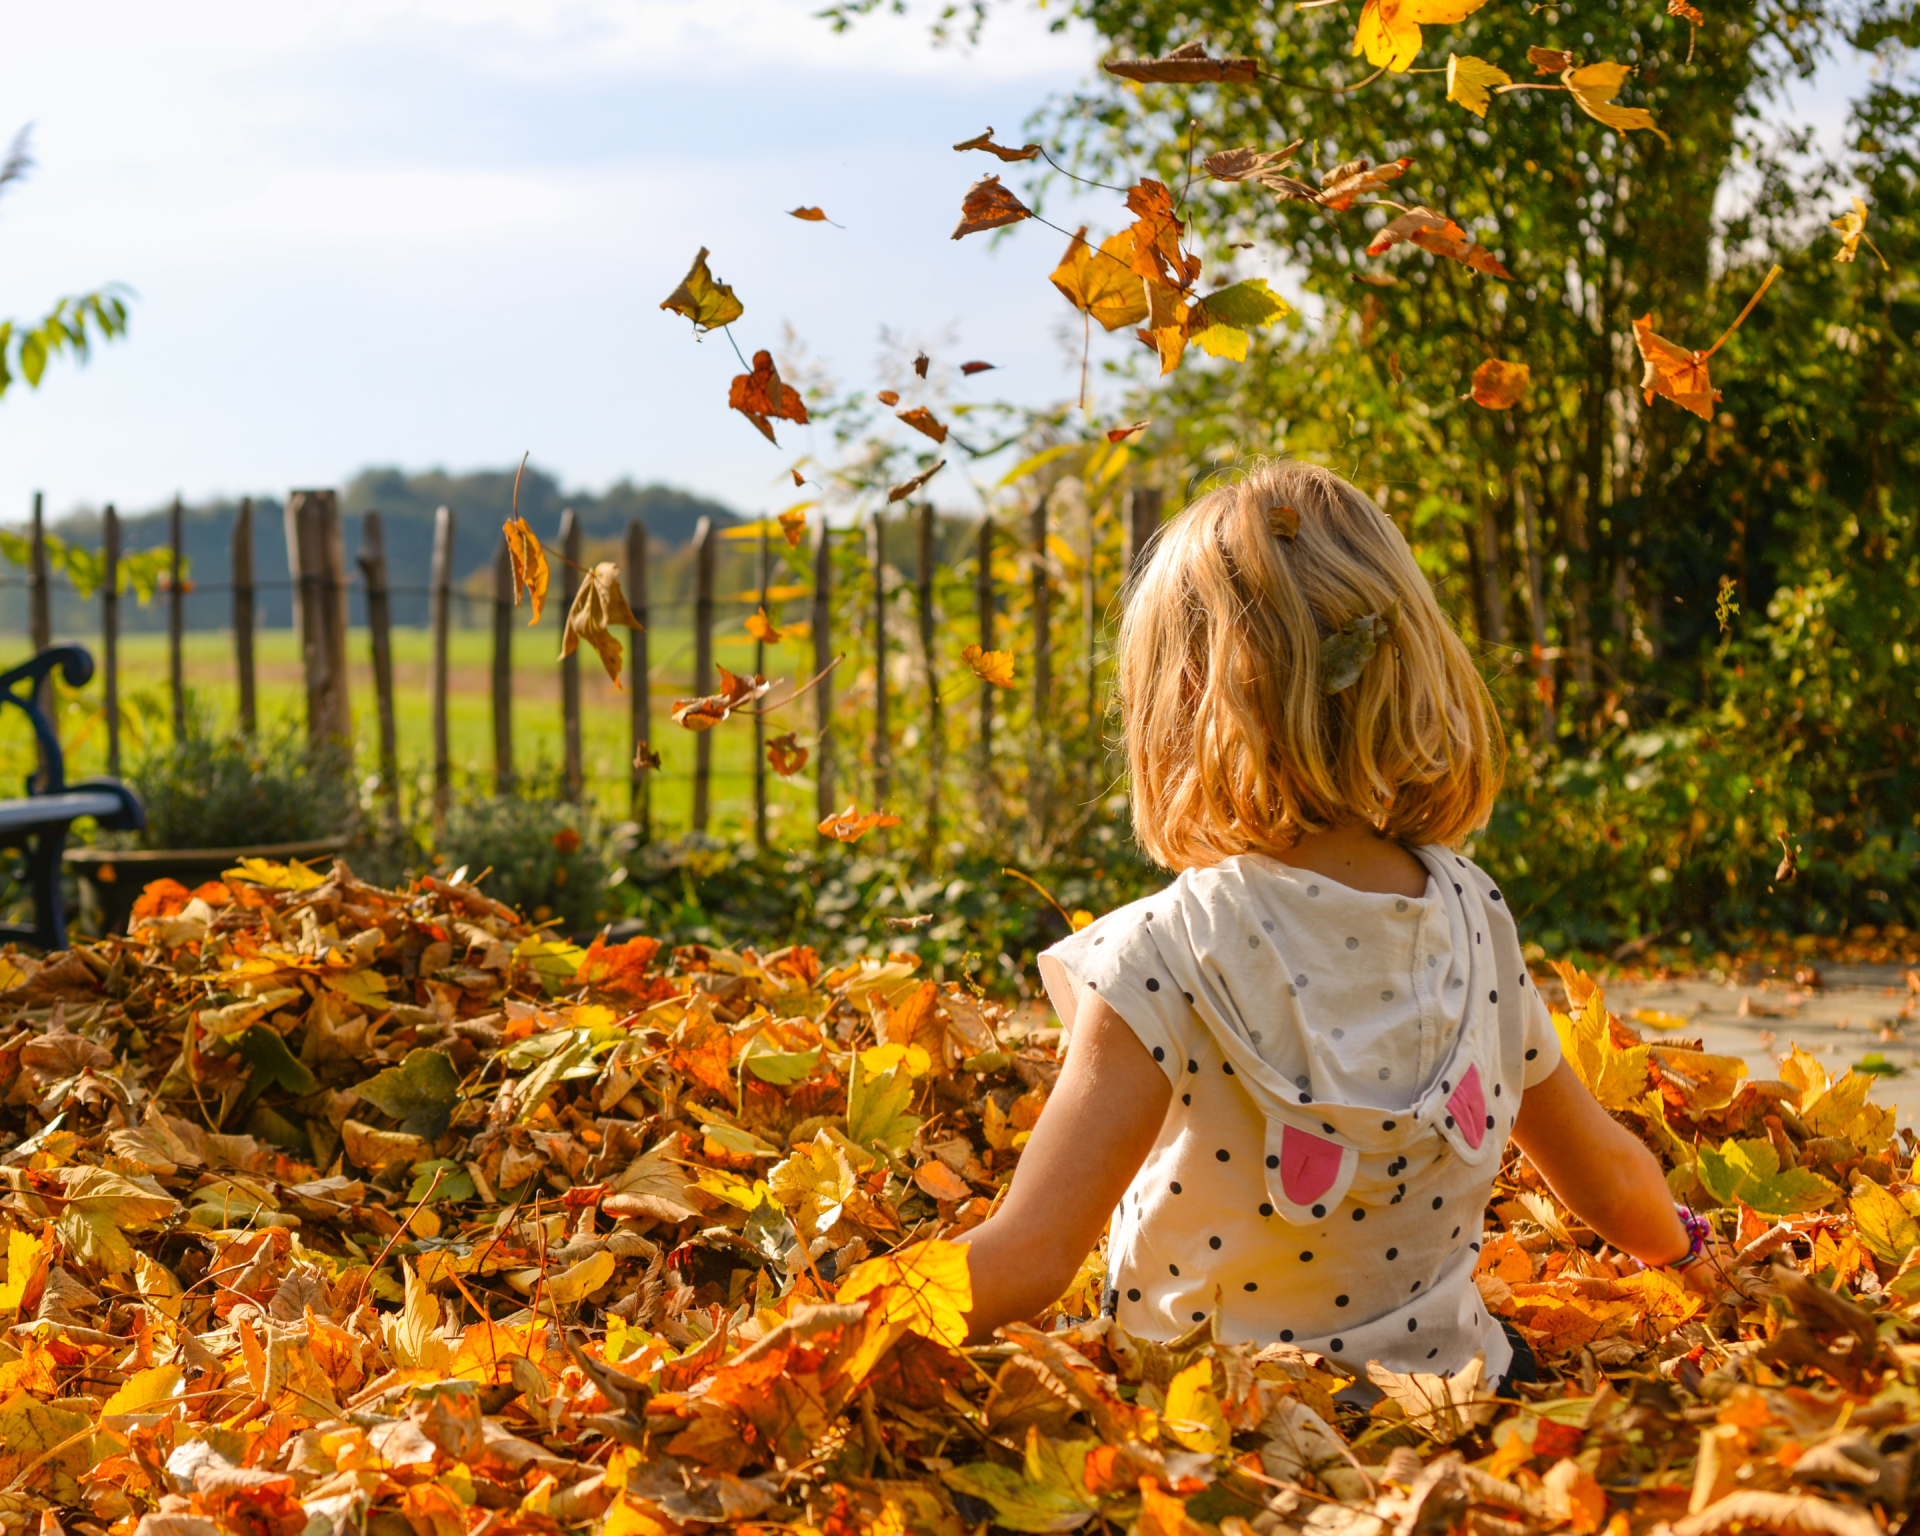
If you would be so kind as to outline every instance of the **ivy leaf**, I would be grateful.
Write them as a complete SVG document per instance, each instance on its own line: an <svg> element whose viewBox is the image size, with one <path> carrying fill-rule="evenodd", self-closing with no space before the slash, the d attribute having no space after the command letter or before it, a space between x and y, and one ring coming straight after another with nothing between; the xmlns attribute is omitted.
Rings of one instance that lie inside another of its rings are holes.
<svg viewBox="0 0 1920 1536"><path fill-rule="evenodd" d="M431 1141L446 1132L459 1096L459 1075L446 1052L416 1047L398 1064L357 1085L355 1092L400 1124L401 1131Z"/></svg>

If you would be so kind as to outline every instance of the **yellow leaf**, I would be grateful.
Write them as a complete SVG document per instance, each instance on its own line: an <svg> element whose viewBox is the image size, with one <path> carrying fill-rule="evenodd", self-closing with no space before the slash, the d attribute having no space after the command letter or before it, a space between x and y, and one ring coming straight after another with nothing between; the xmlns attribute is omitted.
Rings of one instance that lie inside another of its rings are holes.
<svg viewBox="0 0 1920 1536"><path fill-rule="evenodd" d="M614 1253L604 1249L577 1262L547 1283L546 1294L556 1306L574 1305L612 1279L616 1264Z"/></svg>
<svg viewBox="0 0 1920 1536"><path fill-rule="evenodd" d="M25 1391L17 1391L0 1405L0 1484L8 1484L25 1473L29 1489L40 1478L48 1479L53 1497L62 1504L78 1504L81 1495L76 1479L94 1457L86 1432L90 1423L88 1414L39 1401ZM61 1446L67 1447L54 1456L47 1456ZM27 1468L38 1461L39 1466L29 1473Z"/></svg>
<svg viewBox="0 0 1920 1536"><path fill-rule="evenodd" d="M833 1226L839 1220L842 1206L855 1187L855 1174L844 1149L824 1129L769 1172L768 1185L775 1199L791 1213L803 1236L815 1235Z"/></svg>
<svg viewBox="0 0 1920 1536"><path fill-rule="evenodd" d="M176 1395L184 1379L183 1369L175 1365L160 1365L137 1372L122 1383L99 1411L102 1420L114 1415L140 1413L164 1403Z"/></svg>
<svg viewBox="0 0 1920 1536"><path fill-rule="evenodd" d="M1450 55L1447 68L1448 98L1475 115L1484 118L1490 103L1490 92L1493 87L1512 84L1511 76L1501 68L1474 56Z"/></svg>
<svg viewBox="0 0 1920 1536"><path fill-rule="evenodd" d="M1864 1174L1857 1174L1848 1204L1860 1236L1877 1257L1890 1264L1899 1265L1920 1245L1920 1224L1890 1192Z"/></svg>
<svg viewBox="0 0 1920 1536"><path fill-rule="evenodd" d="M703 332L730 324L744 313L744 306L737 298L730 286L715 279L707 265L708 249L702 246L682 283L658 307L681 313L692 321L698 331Z"/></svg>
<svg viewBox="0 0 1920 1536"><path fill-rule="evenodd" d="M1096 249L1087 239L1084 225L1072 239L1067 252L1050 277L1055 286L1078 309L1088 314L1108 331L1139 322L1149 312L1142 279L1132 268L1134 240L1131 228L1115 234Z"/></svg>
<svg viewBox="0 0 1920 1536"><path fill-rule="evenodd" d="M607 1512L600 1528L600 1536L669 1536L673 1528L659 1522L626 1497L621 1495Z"/></svg>
<svg viewBox="0 0 1920 1536"><path fill-rule="evenodd" d="M1231 1433L1212 1388L1212 1361L1204 1356L1176 1374L1167 1389L1163 1419L1164 1426L1173 1439L1188 1450L1214 1455L1227 1449L1231 1441Z"/></svg>
<svg viewBox="0 0 1920 1536"><path fill-rule="evenodd" d="M299 862L280 863L257 857L241 859L236 867L225 872L223 879L237 879L271 889L297 892L314 888L324 883L323 876Z"/></svg>
<svg viewBox="0 0 1920 1536"><path fill-rule="evenodd" d="M1621 107L1611 104L1632 68L1613 62L1603 62L1566 70L1560 77L1580 109L1602 123L1619 131L1645 130L1653 132L1665 144L1671 144L1668 136L1656 126L1652 113L1646 109Z"/></svg>
<svg viewBox="0 0 1920 1536"><path fill-rule="evenodd" d="M913 1245L856 1266L839 1289L836 1300L844 1304L872 1295L888 1320L904 1321L910 1332L957 1348L967 1336L966 1317L974 1301L966 1246L935 1239Z"/></svg>
<svg viewBox="0 0 1920 1536"><path fill-rule="evenodd" d="M1388 68L1391 72L1406 72L1422 46L1421 25L1456 23L1480 8L1487 0L1367 0L1357 31L1352 53L1364 53L1370 63Z"/></svg>
<svg viewBox="0 0 1920 1536"><path fill-rule="evenodd" d="M538 537L523 518L515 517L504 525L503 529L510 557L516 607L523 593L531 600L530 626L537 625L541 617L550 581L550 570Z"/></svg>
<svg viewBox="0 0 1920 1536"><path fill-rule="evenodd" d="M875 1074L890 1071L904 1064L910 1077L924 1076L931 1068L932 1062L929 1052L919 1045L894 1043L870 1048L860 1054L861 1065L866 1072Z"/></svg>
<svg viewBox="0 0 1920 1536"><path fill-rule="evenodd" d="M780 628L770 620L763 606L744 621L744 627L754 638L768 644L779 644L784 637Z"/></svg>
<svg viewBox="0 0 1920 1536"><path fill-rule="evenodd" d="M389 1347L396 1362L404 1368L432 1370L443 1376L451 1374L453 1352L449 1341L438 1336L440 1302L410 1264L403 1260L405 1299L400 1316L382 1316L381 1323Z"/></svg>
<svg viewBox="0 0 1920 1536"><path fill-rule="evenodd" d="M978 643L963 647L962 659L978 679L997 687L1010 690L1014 685L1014 657L1011 651L985 651Z"/></svg>
<svg viewBox="0 0 1920 1536"><path fill-rule="evenodd" d="M0 1282L0 1310L19 1309L37 1269L43 1272L49 1257L45 1238L15 1229L9 1231L6 1274L5 1282Z"/></svg>

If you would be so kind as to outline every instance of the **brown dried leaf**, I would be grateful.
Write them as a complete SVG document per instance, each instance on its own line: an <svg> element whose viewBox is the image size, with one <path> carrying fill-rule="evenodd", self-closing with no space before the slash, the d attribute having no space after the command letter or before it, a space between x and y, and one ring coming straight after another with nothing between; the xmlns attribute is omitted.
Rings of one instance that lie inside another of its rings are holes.
<svg viewBox="0 0 1920 1536"><path fill-rule="evenodd" d="M969 234L1007 225L1031 217L1031 211L1008 189L1002 186L997 175L990 175L970 187L963 201L962 218L950 238L957 240Z"/></svg>
<svg viewBox="0 0 1920 1536"><path fill-rule="evenodd" d="M623 643L609 631L615 624L636 630L644 628L630 609L620 583L618 566L611 562L599 562L586 574L568 614L560 654L563 659L573 654L582 639L592 646L599 656L610 680L619 689L624 656Z"/></svg>

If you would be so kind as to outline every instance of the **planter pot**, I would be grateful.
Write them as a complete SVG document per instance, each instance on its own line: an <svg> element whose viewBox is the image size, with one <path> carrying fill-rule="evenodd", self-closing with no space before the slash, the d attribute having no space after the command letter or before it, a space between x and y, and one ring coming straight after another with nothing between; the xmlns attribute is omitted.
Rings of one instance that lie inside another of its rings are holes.
<svg viewBox="0 0 1920 1536"><path fill-rule="evenodd" d="M338 836L285 844L204 849L121 850L92 847L66 849L63 861L80 879L83 920L92 919L101 933L124 933L135 901L150 882L170 878L191 889L220 876L246 858L262 858L280 862L308 860L340 852L346 838Z"/></svg>

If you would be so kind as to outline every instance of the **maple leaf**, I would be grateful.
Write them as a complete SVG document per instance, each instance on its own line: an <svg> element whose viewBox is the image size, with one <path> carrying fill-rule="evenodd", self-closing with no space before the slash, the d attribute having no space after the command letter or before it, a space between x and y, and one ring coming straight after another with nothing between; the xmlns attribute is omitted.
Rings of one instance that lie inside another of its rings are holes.
<svg viewBox="0 0 1920 1536"><path fill-rule="evenodd" d="M1086 229L1083 225L1072 239L1066 253L1049 278L1071 304L1110 331L1143 320L1149 314L1144 284L1132 267L1134 237L1131 229L1119 231L1096 248L1085 239Z"/></svg>
<svg viewBox="0 0 1920 1536"><path fill-rule="evenodd" d="M822 209L816 206L802 206L789 211L790 216L807 222L830 222Z"/></svg>
<svg viewBox="0 0 1920 1536"><path fill-rule="evenodd" d="M1145 419L1127 426L1111 428L1106 431L1105 436L1109 443L1121 443L1143 431L1151 424L1151 419Z"/></svg>
<svg viewBox="0 0 1920 1536"><path fill-rule="evenodd" d="M1713 406L1721 396L1711 385L1707 356L1681 346L1654 332L1651 313L1633 321L1636 343L1643 359L1642 387L1648 404L1658 394L1707 421L1713 420Z"/></svg>
<svg viewBox="0 0 1920 1536"><path fill-rule="evenodd" d="M1412 157L1403 157L1374 168L1364 157L1333 167L1323 174L1321 187L1317 191L1306 188L1306 199L1338 211L1347 211L1361 194L1380 190L1403 175L1412 163Z"/></svg>
<svg viewBox="0 0 1920 1536"><path fill-rule="evenodd" d="M944 443L948 435L948 429L925 407L916 407L908 410L895 412L897 419L938 443Z"/></svg>
<svg viewBox="0 0 1920 1536"><path fill-rule="evenodd" d="M791 548L797 548L804 537L807 527L807 518L804 510L790 509L779 514L777 519L784 539Z"/></svg>
<svg viewBox="0 0 1920 1536"><path fill-rule="evenodd" d="M716 280L707 266L708 249L702 246L682 283L658 307L680 313L692 321L701 333L728 325L743 315L744 307L729 286Z"/></svg>
<svg viewBox="0 0 1920 1536"><path fill-rule="evenodd" d="M809 757L809 749L798 744L795 733L790 732L767 741L767 761L776 774L783 778L788 778L804 769Z"/></svg>
<svg viewBox="0 0 1920 1536"><path fill-rule="evenodd" d="M1196 39L1164 56L1146 59L1104 61L1103 70L1120 78L1146 83L1250 83L1260 76L1259 61L1250 57L1210 58L1204 44Z"/></svg>
<svg viewBox="0 0 1920 1536"><path fill-rule="evenodd" d="M763 697L773 685L763 676L742 677L720 666L720 689L716 693L700 697L674 700L671 707L671 717L675 723L695 732L711 729L727 720L733 712Z"/></svg>
<svg viewBox="0 0 1920 1536"><path fill-rule="evenodd" d="M887 495L887 500L890 504L910 497L932 479L945 466L945 460L938 460L932 466L906 481L891 487Z"/></svg>
<svg viewBox="0 0 1920 1536"><path fill-rule="evenodd" d="M1421 25L1459 22L1485 4L1487 0L1366 0L1351 52L1356 55L1364 53L1370 63L1396 73L1407 71L1422 46Z"/></svg>
<svg viewBox="0 0 1920 1536"><path fill-rule="evenodd" d="M567 616L560 655L563 659L573 654L582 639L592 646L599 656L610 680L618 689L624 658L623 643L609 632L615 624L639 631L643 627L628 605L619 580L619 567L612 562L601 562L593 566L582 583Z"/></svg>
<svg viewBox="0 0 1920 1536"><path fill-rule="evenodd" d="M1409 242L1431 253L1459 261L1475 270L1503 279L1511 279L1512 274L1484 247L1469 240L1459 226L1447 217L1427 208L1417 207L1395 219L1380 230L1366 248L1367 254L1377 256L1403 242Z"/></svg>
<svg viewBox="0 0 1920 1536"><path fill-rule="evenodd" d="M1489 358L1477 367L1472 377L1471 397L1474 402L1488 409L1501 410L1511 409L1525 398L1530 385L1530 366L1524 363L1514 363Z"/></svg>
<svg viewBox="0 0 1920 1536"><path fill-rule="evenodd" d="M1028 144L1019 149L1012 149L993 142L994 129L990 126L985 132L971 139L956 143L953 147L955 151L979 150L994 155L1003 162L1014 163L1032 160L1043 152L1039 144Z"/></svg>
<svg viewBox="0 0 1920 1536"><path fill-rule="evenodd" d="M1010 224L1031 217L1031 211L1008 189L1002 186L997 175L989 175L973 185L963 199L962 217L950 238L957 240L969 234Z"/></svg>
<svg viewBox="0 0 1920 1536"><path fill-rule="evenodd" d="M839 1289L836 1300L844 1304L870 1297L885 1319L904 1322L912 1333L955 1348L966 1339L966 1315L974 1303L967 1247L933 1238L856 1265Z"/></svg>
<svg viewBox="0 0 1920 1536"><path fill-rule="evenodd" d="M1821 1175L1802 1168L1782 1168L1778 1150L1769 1139L1730 1139L1718 1148L1704 1142L1698 1149L1698 1173L1701 1183L1717 1200L1730 1204L1737 1200L1763 1215L1784 1217L1824 1208L1840 1197L1840 1189Z"/></svg>
<svg viewBox="0 0 1920 1536"><path fill-rule="evenodd" d="M1158 283L1177 290L1186 290L1197 280L1200 270L1199 259L1183 254L1179 241L1186 225L1176 215L1172 194L1162 182L1145 177L1127 192L1127 206L1137 217L1130 229L1133 241L1132 270L1149 283Z"/></svg>
<svg viewBox="0 0 1920 1536"><path fill-rule="evenodd" d="M752 372L735 376L730 384L729 406L742 412L770 442L777 444L770 418L781 418L805 425L810 418L798 391L783 385L768 351L760 350L754 354Z"/></svg>
<svg viewBox="0 0 1920 1536"><path fill-rule="evenodd" d="M981 361L969 361L960 364L960 372L965 376L969 376L985 371L992 371L999 366Z"/></svg>
<svg viewBox="0 0 1920 1536"><path fill-rule="evenodd" d="M1461 105L1476 116L1484 118L1489 107L1491 88L1512 84L1512 78L1506 71L1484 60L1471 56L1450 55L1447 67L1447 98Z"/></svg>
<svg viewBox="0 0 1920 1536"><path fill-rule="evenodd" d="M504 525L503 530L509 551L513 578L515 607L519 605L523 593L531 599L531 625L538 625L549 585L550 576L548 564L539 541L523 518L514 518Z"/></svg>
<svg viewBox="0 0 1920 1536"><path fill-rule="evenodd" d="M976 643L963 648L961 658L976 677L982 681L1004 689L1011 689L1014 685L1014 657L1012 651L986 651Z"/></svg>
<svg viewBox="0 0 1920 1536"><path fill-rule="evenodd" d="M1214 179L1229 182L1253 181L1276 189L1299 185L1293 179L1277 175L1280 168L1292 162L1304 140L1296 140L1279 150L1263 152L1250 147L1241 147L1208 155L1201 167Z"/></svg>
<svg viewBox="0 0 1920 1536"><path fill-rule="evenodd" d="M1633 67L1611 62L1603 62L1566 70L1560 77L1580 109L1594 119L1618 131L1648 130L1654 133L1665 144L1671 144L1668 136L1656 126L1652 112L1642 108L1627 108L1611 104Z"/></svg>
<svg viewBox="0 0 1920 1536"><path fill-rule="evenodd" d="M1231 1444L1231 1430L1222 1414L1220 1402L1213 1390L1213 1362L1203 1357L1177 1373L1167 1387L1162 1417L1164 1428L1175 1441L1189 1450L1215 1456Z"/></svg>
<svg viewBox="0 0 1920 1536"><path fill-rule="evenodd" d="M1530 46L1527 51L1528 59L1537 72L1560 74L1572 67L1573 55L1567 51Z"/></svg>
<svg viewBox="0 0 1920 1536"><path fill-rule="evenodd" d="M1868 206L1864 199L1854 195L1851 211L1830 222L1830 227L1841 235L1841 248L1835 253L1834 261L1843 263L1852 262L1856 258L1859 245L1864 241L1880 261L1884 271L1890 269L1883 254L1866 233Z"/></svg>
<svg viewBox="0 0 1920 1536"><path fill-rule="evenodd" d="M1254 278L1223 288L1198 300L1187 314L1185 324L1188 339L1210 355L1243 362L1247 353L1251 328L1263 328L1290 312L1290 306L1271 290L1265 279Z"/></svg>
<svg viewBox="0 0 1920 1536"><path fill-rule="evenodd" d="M769 618L763 606L743 621L745 629L756 639L769 644L778 644L783 638L782 631Z"/></svg>
<svg viewBox="0 0 1920 1536"><path fill-rule="evenodd" d="M1895 1196L1864 1173L1856 1172L1848 1207L1862 1238L1875 1255L1884 1262L1898 1267L1920 1244L1920 1223Z"/></svg>
<svg viewBox="0 0 1920 1536"><path fill-rule="evenodd" d="M857 810L857 803L851 801L845 810L820 822L817 829L821 834L845 843L854 842L871 830L900 824L900 818L881 812L862 814Z"/></svg>

